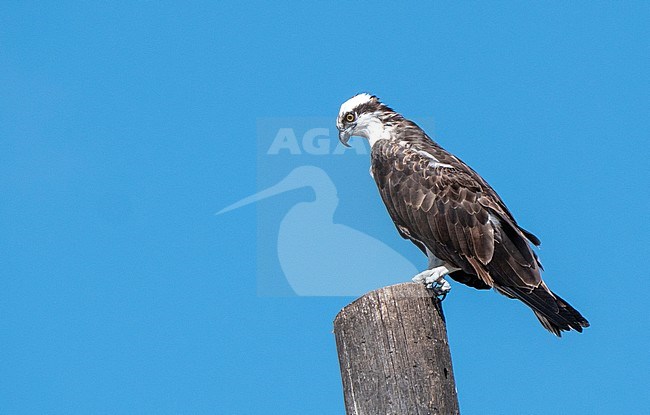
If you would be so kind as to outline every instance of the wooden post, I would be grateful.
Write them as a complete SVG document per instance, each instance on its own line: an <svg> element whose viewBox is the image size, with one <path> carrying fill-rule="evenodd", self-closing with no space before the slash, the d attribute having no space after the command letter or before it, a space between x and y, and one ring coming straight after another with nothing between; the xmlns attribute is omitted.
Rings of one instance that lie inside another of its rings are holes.
<svg viewBox="0 0 650 415"><path fill-rule="evenodd" d="M346 411L347 415L412 415L439 414L443 415L460 414L444 318L439 301L422 284L404 283L379 289L366 294L342 309L333 321L342 378Z"/></svg>

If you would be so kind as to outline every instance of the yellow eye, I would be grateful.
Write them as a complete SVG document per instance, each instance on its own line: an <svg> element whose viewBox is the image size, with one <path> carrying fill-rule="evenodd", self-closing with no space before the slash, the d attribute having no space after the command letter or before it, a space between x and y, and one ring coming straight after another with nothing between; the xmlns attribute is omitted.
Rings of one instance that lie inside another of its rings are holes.
<svg viewBox="0 0 650 415"><path fill-rule="evenodd" d="M346 114L345 119L348 122L353 122L355 119L356 118L354 114L350 112Z"/></svg>

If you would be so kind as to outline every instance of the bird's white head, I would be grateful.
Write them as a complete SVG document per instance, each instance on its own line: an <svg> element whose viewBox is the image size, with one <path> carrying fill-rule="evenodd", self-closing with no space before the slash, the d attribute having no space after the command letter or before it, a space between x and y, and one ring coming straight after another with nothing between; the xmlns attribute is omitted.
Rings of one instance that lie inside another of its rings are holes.
<svg viewBox="0 0 650 415"><path fill-rule="evenodd" d="M365 93L361 93L351 98L342 104L337 119L337 128L339 132L339 140L343 145L348 146L349 137L356 136L364 137L369 140L371 146L382 137L385 131L385 121L387 116L393 116L397 114L381 102L376 96Z"/></svg>

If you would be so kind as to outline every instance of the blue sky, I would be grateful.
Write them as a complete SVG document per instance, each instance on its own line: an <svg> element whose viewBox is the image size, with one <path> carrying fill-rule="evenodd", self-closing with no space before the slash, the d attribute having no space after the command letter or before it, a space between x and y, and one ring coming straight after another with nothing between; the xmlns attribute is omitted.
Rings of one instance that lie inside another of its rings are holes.
<svg viewBox="0 0 650 415"><path fill-rule="evenodd" d="M555 338L543 330L524 306L499 296L456 285L444 304L462 414L640 413L650 407L646 262L648 257L650 86L649 3L493 3L445 2L427 6L359 3L287 3L142 2L4 2L0 6L0 192L0 274L0 412L15 414L157 413L162 414L343 414L343 403L332 328L333 317L352 297L304 297L293 295L259 295L257 281L262 277L281 278L276 268L259 269L258 214L278 204L290 205L310 196L302 190L215 217L214 212L258 190L267 174L280 177L287 173L258 169L259 119L335 117L341 102L357 92L370 91L408 117L428 119L427 131L481 173L498 191L522 224L540 237L547 282L588 317L593 326L584 333ZM425 260L395 233L367 174L368 160L349 156L329 164L333 176L347 176L347 185L338 187L339 203L334 220L377 237L421 267ZM411 275L394 275L396 283Z"/></svg>

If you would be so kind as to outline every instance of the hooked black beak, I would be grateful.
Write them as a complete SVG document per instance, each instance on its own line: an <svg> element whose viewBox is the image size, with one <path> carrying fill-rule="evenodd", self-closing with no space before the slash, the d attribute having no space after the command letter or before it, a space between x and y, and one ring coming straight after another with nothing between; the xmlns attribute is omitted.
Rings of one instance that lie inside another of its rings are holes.
<svg viewBox="0 0 650 415"><path fill-rule="evenodd" d="M346 147L351 147L348 143L348 142L350 138L350 131L349 131L345 129L339 131L339 141Z"/></svg>

